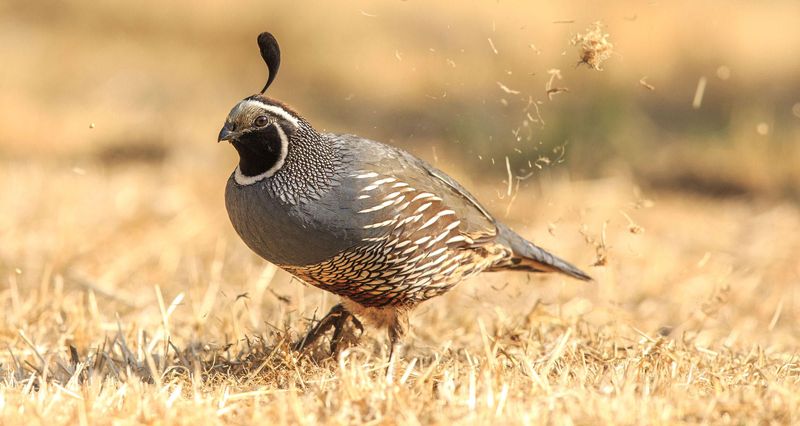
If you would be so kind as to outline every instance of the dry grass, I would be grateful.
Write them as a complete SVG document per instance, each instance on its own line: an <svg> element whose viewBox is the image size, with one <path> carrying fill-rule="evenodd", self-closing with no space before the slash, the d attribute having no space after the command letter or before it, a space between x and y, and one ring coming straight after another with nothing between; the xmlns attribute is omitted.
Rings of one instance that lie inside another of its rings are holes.
<svg viewBox="0 0 800 426"><path fill-rule="evenodd" d="M148 423L248 423L272 419L276 423L397 423L464 422L664 424L685 423L794 423L800 417L800 359L798 355L798 263L800 212L795 204L766 205L659 194L640 195L626 179L571 183L541 175L545 190L521 190L511 214L525 224L520 231L585 267L594 261L595 247L584 242L581 232L598 243L605 222L606 266L589 268L598 282L586 285L560 278L487 273L422 306L412 320L414 331L408 355L388 379L384 335L371 331L361 345L332 360L320 351L304 358L286 348L307 327L308 319L331 306L333 298L301 284L250 254L232 233L220 201L225 172L219 168L202 172L173 160L161 167L135 166L106 170L95 164L76 171L66 167L12 163L0 169L1 303L3 308L0 404L3 424ZM486 187L481 198L492 199L492 189Z"/></svg>

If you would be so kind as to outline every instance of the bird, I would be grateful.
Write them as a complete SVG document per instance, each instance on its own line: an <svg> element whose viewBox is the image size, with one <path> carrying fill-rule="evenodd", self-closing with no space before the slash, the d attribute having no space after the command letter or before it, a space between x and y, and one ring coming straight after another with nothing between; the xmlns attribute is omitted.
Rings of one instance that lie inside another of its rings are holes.
<svg viewBox="0 0 800 426"><path fill-rule="evenodd" d="M495 218L471 193L446 173L402 149L351 134L323 133L288 105L264 95L277 76L281 57L278 42L272 34L264 31L256 39L269 74L263 90L238 102L230 111L219 134L217 142L228 141L238 153L239 160L225 187L225 205L234 230L252 251L306 283L339 296L341 300L293 347L302 351L333 328L330 351L336 353L348 320L364 334L363 321L388 332L391 358L401 348L409 327L409 313L422 302L448 292L458 283L483 271L557 272L584 282L592 278L575 266L528 241Z"/></svg>

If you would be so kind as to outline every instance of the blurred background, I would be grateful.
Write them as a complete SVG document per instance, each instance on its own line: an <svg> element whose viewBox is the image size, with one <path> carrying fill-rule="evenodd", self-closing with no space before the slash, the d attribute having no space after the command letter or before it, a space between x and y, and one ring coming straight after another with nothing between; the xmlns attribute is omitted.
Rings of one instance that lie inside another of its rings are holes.
<svg viewBox="0 0 800 426"><path fill-rule="evenodd" d="M527 287L525 276L488 275L451 296L468 308L476 291L487 292L486 309L515 303L530 308L538 298L571 312L627 319L649 331L701 319L703 332L733 340L748 338L794 346L800 307L797 293L800 212L800 3L796 1L654 1L578 2L508 1L426 2L412 1L238 2L156 1L116 2L40 0L0 2L0 273L8 330L25 327L42 341L55 326L75 341L93 342L98 330L116 330L115 311L125 320L158 323L154 285L169 299L187 292L175 319L193 325L191 339L221 340L241 337L240 323L257 332L266 318L280 323L285 312L300 312L303 319L333 298L298 285L280 271L276 276L235 237L226 216L222 195L226 180L236 163L235 151L215 140L227 113L237 101L262 89L267 73L254 41L260 31L273 31L282 46L281 70L268 95L291 104L319 129L357 134L406 148L458 178L496 214L528 237L589 270L599 281L585 288L555 277ZM581 51L569 42L599 21L613 48L601 71L580 63ZM79 307L68 322L55 309L31 316L33 306L64 303ZM432 301L428 316L453 318ZM474 327L472 308L463 309L464 327ZM103 320L75 325L75 315ZM10 345L22 345L9 330Z"/></svg>
<svg viewBox="0 0 800 426"><path fill-rule="evenodd" d="M184 1L165 2L11 1L0 6L0 50L4 63L0 72L0 159L101 164L162 161L174 157L206 169L231 168L233 152L213 143L226 113L236 101L261 89L266 71L255 46L255 36L264 29L275 33L284 51L281 72L269 94L294 106L320 129L357 134L405 147L447 169L457 169L499 181L507 175L505 156L515 176L537 175L550 168L580 179L632 173L641 185L721 195L800 197L800 56L800 4L794 1L756 2L617 2L587 6L585 2L480 2L422 5L414 1L309 3L289 6L280 2L203 3ZM599 72L579 63L579 50L568 42L600 20L614 50ZM569 90L547 96L547 87ZM694 106L699 83L705 88ZM561 72L549 86L553 70Z"/></svg>

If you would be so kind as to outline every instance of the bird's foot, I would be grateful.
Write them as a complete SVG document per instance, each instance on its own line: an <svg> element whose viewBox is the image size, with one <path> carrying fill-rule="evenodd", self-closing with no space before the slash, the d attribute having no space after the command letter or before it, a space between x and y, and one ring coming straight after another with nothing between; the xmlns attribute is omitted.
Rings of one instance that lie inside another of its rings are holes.
<svg viewBox="0 0 800 426"><path fill-rule="evenodd" d="M304 338L294 344L294 351L301 351L310 346L330 329L333 328L334 330L331 340L330 347L331 355L338 355L339 346L345 339L349 335L355 337L356 342L363 334L364 328L362 324L352 313L347 311L340 303L331 309L328 314L319 321L307 334ZM345 333L348 320L352 320L354 325L359 331L359 336L354 336L354 333Z"/></svg>

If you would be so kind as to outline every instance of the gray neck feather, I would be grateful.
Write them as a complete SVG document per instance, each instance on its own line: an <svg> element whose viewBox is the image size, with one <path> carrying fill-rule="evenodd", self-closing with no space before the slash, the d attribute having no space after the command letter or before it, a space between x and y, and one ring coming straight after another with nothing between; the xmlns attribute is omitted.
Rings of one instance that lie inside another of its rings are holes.
<svg viewBox="0 0 800 426"><path fill-rule="evenodd" d="M267 188L273 196L288 204L297 204L318 199L329 189L337 185L339 172L342 168L340 154L332 141L315 130L306 121L302 120L299 128L290 139L287 156L283 167L267 180Z"/></svg>

